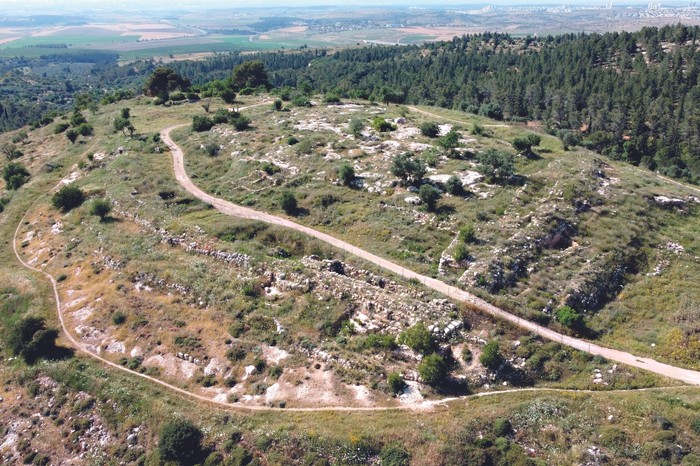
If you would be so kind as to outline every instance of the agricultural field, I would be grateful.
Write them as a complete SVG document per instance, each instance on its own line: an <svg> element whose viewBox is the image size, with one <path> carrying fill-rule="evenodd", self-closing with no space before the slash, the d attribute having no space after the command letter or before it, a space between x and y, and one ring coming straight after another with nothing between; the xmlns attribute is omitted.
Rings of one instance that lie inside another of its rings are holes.
<svg viewBox="0 0 700 466"><path fill-rule="evenodd" d="M522 464L608 461L629 464L697 459L698 400L695 392L678 382L588 355L526 333L330 246L283 227L229 217L189 194L174 178L171 156L159 133L168 126L184 152L187 172L197 187L220 198L297 221L420 272L467 289L512 312L558 329L678 365L695 367L697 348L677 344L693 327L693 279L698 270L697 209L694 189L563 144L534 127L510 126L475 115L432 108L385 105L365 101L324 103L323 96L309 96L309 106L273 105L276 95L247 95L228 105L216 99L158 105L144 96L82 112L93 131L70 142L64 133L76 119L70 113L43 127L4 134L0 143L15 144L30 175L26 185L2 193L0 272L4 328L26 313L43 316L51 327L65 329L58 341L62 357L27 367L15 358L4 371L0 415L6 423L0 455L11 463L41 454L57 462L80 453L87 460L159 461L155 447L160 426L178 414L198 422L205 433L207 454L250 458L266 464L367 464L393 454L420 464L460 464L464 457L509 458ZM425 164L424 182L442 193L434 208L422 201L417 182L395 174L396 159ZM484 175L480 156L491 148L514 155L514 175L508 183ZM556 316L557 308L585 302L584 328L567 329ZM63 211L51 204L60 186L78 187L85 195L83 204ZM25 263L54 277L62 307L59 323L48 280L18 266L12 243ZM516 155L511 142L532 133L542 138L529 155ZM218 119L209 130L193 131L193 117ZM125 107L135 134L114 127ZM112 210L101 217L94 214L97 201L106 199ZM238 112L249 119L249 128L227 123ZM434 122L438 133L426 137L421 129ZM674 312L662 312L675 299Z"/></svg>

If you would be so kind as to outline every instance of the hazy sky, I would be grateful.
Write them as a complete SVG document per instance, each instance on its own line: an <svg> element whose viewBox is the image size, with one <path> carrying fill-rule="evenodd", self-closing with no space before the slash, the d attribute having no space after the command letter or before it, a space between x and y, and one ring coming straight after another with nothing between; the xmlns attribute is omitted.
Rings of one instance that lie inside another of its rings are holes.
<svg viewBox="0 0 700 466"><path fill-rule="evenodd" d="M115 0L108 1L102 0L0 0L0 11L7 13L31 14L56 13L62 10L74 11L84 9L113 10L168 9L199 9L217 7L225 8L248 7L305 6L332 5L336 6L387 5L428 5L432 6L449 5L490 4L494 5L533 4L605 4L608 0L498 0L494 1L474 0L441 0L434 2L427 0L262 0L255 2L247 0ZM655 3L687 5L685 1L659 0L654 0ZM617 4L625 3L646 4L646 0L619 0L613 2Z"/></svg>
<svg viewBox="0 0 700 466"><path fill-rule="evenodd" d="M244 0L0 0L0 16L23 16L47 14L71 14L105 12L123 12L136 13L140 11L156 11L161 12L190 10L202 10L218 8L228 9L245 8L335 6L348 7L367 6L378 7L392 5L441 7L439 6L453 7L461 5L491 5L498 6L521 5L585 5L602 6L611 1L616 5L646 5L650 2L659 3L665 6L687 6L691 0L495 0L491 1L479 0L439 0L435 1L425 0L260 0L256 1Z"/></svg>

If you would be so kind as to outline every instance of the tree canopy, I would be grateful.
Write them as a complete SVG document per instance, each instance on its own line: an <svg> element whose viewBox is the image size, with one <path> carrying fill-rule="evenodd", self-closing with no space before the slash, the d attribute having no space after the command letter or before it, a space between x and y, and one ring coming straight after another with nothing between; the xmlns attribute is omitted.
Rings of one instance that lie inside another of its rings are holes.
<svg viewBox="0 0 700 466"><path fill-rule="evenodd" d="M270 85L267 72L262 61L256 60L248 61L234 67L232 77L233 82L239 89L263 87L269 88Z"/></svg>
<svg viewBox="0 0 700 466"><path fill-rule="evenodd" d="M51 351L55 346L55 342L58 336L57 330L53 329L47 329L43 318L29 316L22 319L9 327L7 331L6 339L8 347L13 354L20 356L26 361L30 363L42 356L50 355Z"/></svg>
<svg viewBox="0 0 700 466"><path fill-rule="evenodd" d="M173 69L168 67L159 67L147 78L144 88L144 93L149 96L154 97L158 97L165 101L169 99L170 92L177 90L185 91L189 89L191 83L188 79L183 77Z"/></svg>

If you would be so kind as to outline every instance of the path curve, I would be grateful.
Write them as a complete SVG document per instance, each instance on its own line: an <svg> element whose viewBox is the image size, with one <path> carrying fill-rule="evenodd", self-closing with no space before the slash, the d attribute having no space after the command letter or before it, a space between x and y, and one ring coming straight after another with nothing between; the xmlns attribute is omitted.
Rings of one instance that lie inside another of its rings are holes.
<svg viewBox="0 0 700 466"><path fill-rule="evenodd" d="M27 263L21 256L17 243L17 237L28 214L44 196L38 196L24 213L17 225L12 240L13 252L22 266L47 278L51 284L56 306L57 315L63 332L73 347L83 354L117 370L152 382L190 399L204 402L218 407L244 411L314 412L336 412L340 411L349 412L395 411L405 410L418 411L443 406L449 402L460 401L466 401L470 399L525 391L530 392L587 393L626 393L632 391L660 391L668 389L681 389L690 387L657 387L638 389L600 390L586 390L555 388L536 388L514 389L479 393L457 397L426 401L418 405L402 405L391 407L371 407L333 406L314 408L284 408L264 406L253 406L230 403L220 401L188 391L151 376L146 375L115 363L91 351L73 336L66 325L63 313L63 308L58 289L58 283L52 275ZM166 136L165 142L173 151L173 162L177 159L175 151L180 151L180 164L184 178L191 183L184 170L184 165L180 148L173 142L169 135L171 130L182 125L178 125L162 131L162 135ZM45 194L50 194L63 184L63 179Z"/></svg>
<svg viewBox="0 0 700 466"><path fill-rule="evenodd" d="M426 401L420 404L402 405L391 407L371 407L333 406L313 408L286 408L263 406L252 406L223 402L182 389L159 379L132 370L104 358L88 349L71 334L66 325L63 314L63 306L60 299L57 281L48 273L29 264L21 257L17 244L17 236L28 213L43 196L39 196L30 206L22 217L15 231L12 242L14 254L24 267L46 277L51 283L55 301L57 313L62 330L68 340L79 352L119 371L150 381L175 392L188 398L214 405L218 407L246 411L312 412L362 412L385 411L423 411L446 405L447 403L485 397L503 395L520 392L590 393L623 393L643 391L662 391L670 389L685 389L691 386L682 386L654 387L637 389L589 390L539 387L483 392L457 397L453 397ZM58 188L64 181L60 181L49 193Z"/></svg>
<svg viewBox="0 0 700 466"><path fill-rule="evenodd" d="M227 215L259 221L292 229L325 242L348 253L356 256L404 278L418 280L426 286L447 296L448 298L463 302L485 313L545 338L593 355L598 355L614 361L646 370L693 385L700 385L700 372L682 368L659 362L650 358L641 357L622 351L601 346L591 342L562 334L509 313L468 292L428 276L422 275L327 234L297 223L288 219L234 204L206 193L193 183L187 174L184 165L184 157L182 149L173 141L170 135L171 131L184 125L175 125L161 131L161 138L171 151L176 180L191 194Z"/></svg>

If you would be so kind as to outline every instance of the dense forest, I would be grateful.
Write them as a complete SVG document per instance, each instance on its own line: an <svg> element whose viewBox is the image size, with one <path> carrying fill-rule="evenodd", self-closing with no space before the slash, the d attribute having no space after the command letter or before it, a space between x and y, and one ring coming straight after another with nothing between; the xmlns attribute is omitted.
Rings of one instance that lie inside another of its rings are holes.
<svg viewBox="0 0 700 466"><path fill-rule="evenodd" d="M170 65L197 86L230 77L232 68L245 61L262 60L273 85L333 94L348 98L368 98L383 102L433 105L487 115L493 118L514 121L538 120L548 133L557 134L569 146L582 145L617 160L625 160L677 178L700 181L700 91L697 83L700 72L699 27L675 26L645 28L635 33L573 34L540 38L516 38L500 33L485 33L417 46L380 46L352 48L334 52L307 49L249 54L218 54L206 60L177 62ZM72 55L67 52L34 60L6 60L0 64L0 130L8 130L36 120L45 112L65 110L73 104L76 93L88 93L98 102L118 87L139 93L148 75L159 65L151 60L119 67L115 55Z"/></svg>
<svg viewBox="0 0 700 466"><path fill-rule="evenodd" d="M309 82L314 89L350 97L369 97L386 102L426 104L480 113L499 119L541 121L548 131L558 134L569 145L583 145L613 158L646 166L671 176L697 181L700 174L700 91L697 78L700 72L699 27L678 26L659 28L645 28L635 33L621 33L565 35L540 39L515 39L506 35L488 33L457 38L451 41L412 47L376 47L343 50L318 59L294 72L272 72L271 76L276 86L295 86L304 81Z"/></svg>

